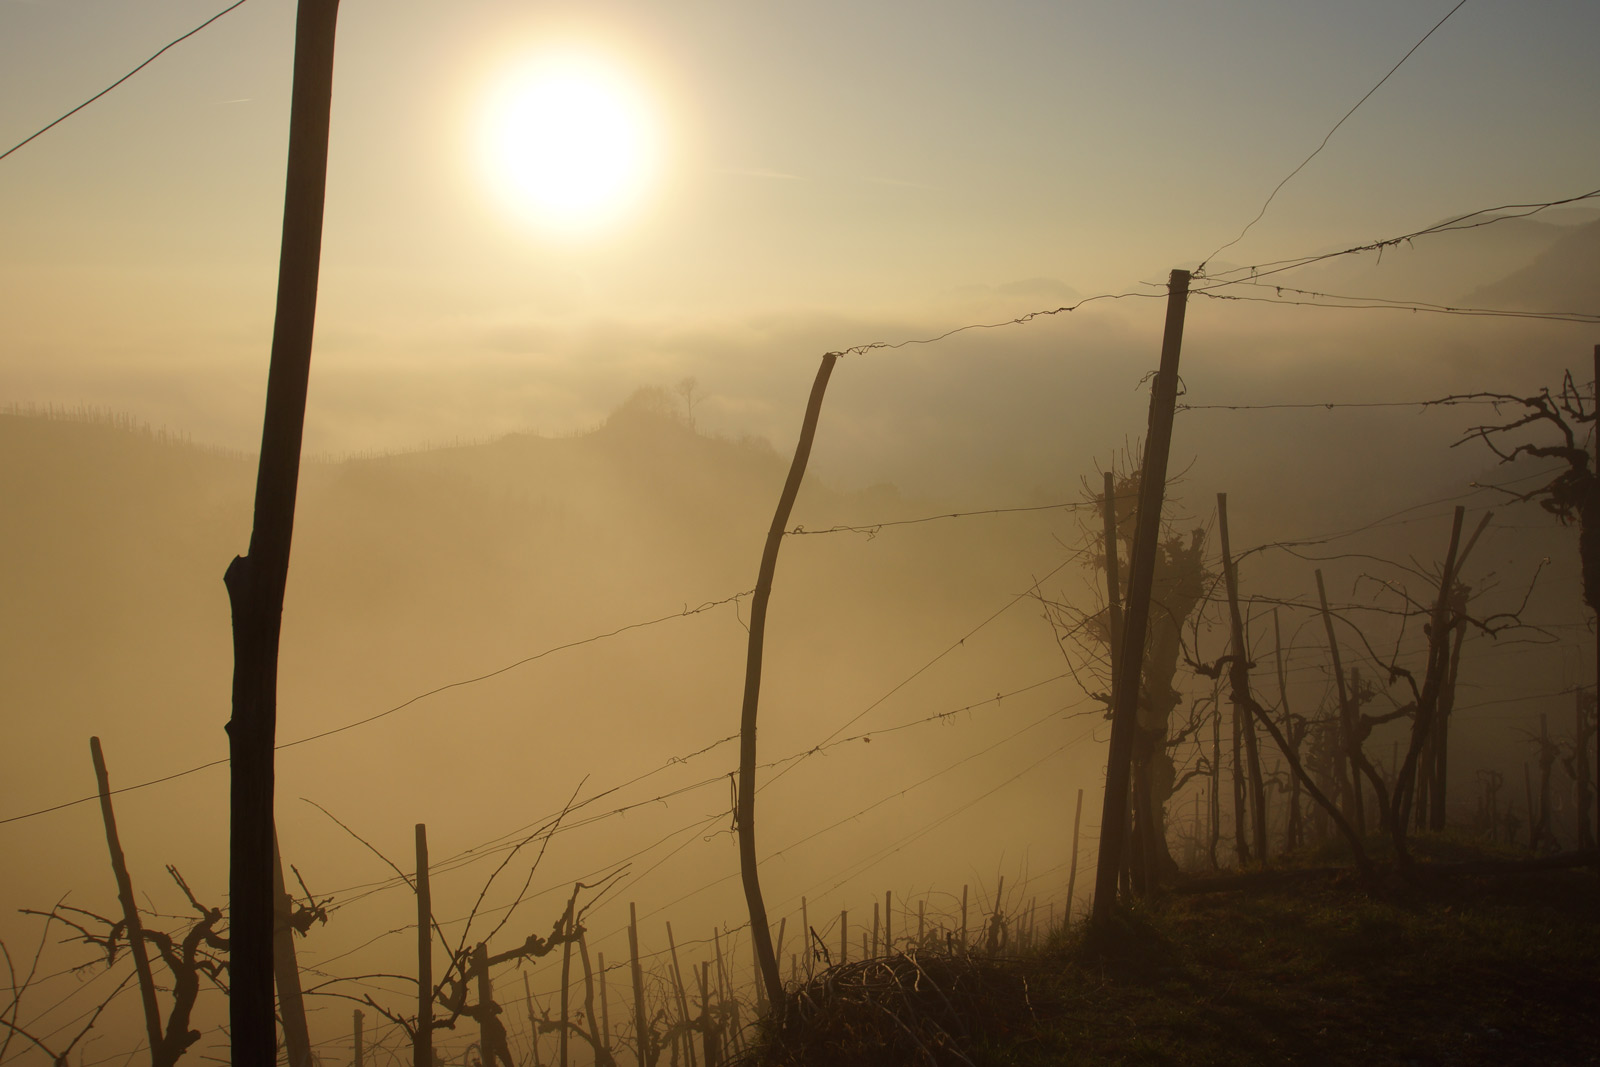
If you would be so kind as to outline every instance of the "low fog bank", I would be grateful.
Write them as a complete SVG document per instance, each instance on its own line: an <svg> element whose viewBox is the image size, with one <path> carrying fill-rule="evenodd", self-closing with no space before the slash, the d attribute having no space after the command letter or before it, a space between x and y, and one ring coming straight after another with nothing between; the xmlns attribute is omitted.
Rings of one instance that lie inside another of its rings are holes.
<svg viewBox="0 0 1600 1067"><path fill-rule="evenodd" d="M578 339L499 331L500 356L364 361L335 349L314 382L310 437L285 614L278 738L299 743L279 754L278 813L285 856L336 909L304 942L303 962L331 974L407 973L409 895L379 858L310 803L321 805L408 872L413 823L427 822L434 858L459 857L435 884L440 919L454 932L511 844L577 796L568 831L555 836L505 937L547 932L572 881L630 863L618 892L592 914L593 945L613 962L625 956L627 903L636 902L655 950L669 920L687 941L742 922L729 808L749 589L820 351L929 334L911 314L874 323L789 315L721 331L598 330ZM1103 577L1091 568L1100 470L1126 471L1142 438L1163 313L1160 297L1095 304L1021 325L847 356L834 373L808 478L783 549L768 632L760 747L771 768L758 806L764 881L774 919L868 911L886 890L948 916L964 884L978 902L994 883L1061 908L1075 791L1086 792L1079 902L1091 877L1104 758L1103 677L1094 649L1059 640L1030 590L1092 616L1102 606ZM1221 302L1195 296L1188 314L1168 520L1176 537L1200 530L1211 591L1220 572L1215 494L1226 491L1261 692L1275 700L1273 607L1279 611L1291 705L1308 716L1326 711L1332 691L1312 572L1321 567L1334 605L1361 628L1345 660L1380 681L1392 662L1421 673L1422 624L1404 605L1428 600L1458 502L1471 529L1494 509L1464 577L1478 618L1499 620L1467 637L1451 753L1453 818L1470 823L1479 769L1520 778L1543 713L1553 733L1571 733L1572 686L1591 683L1592 635L1576 589L1576 532L1486 486L1533 487L1546 463L1501 464L1466 433L1510 414L1479 406L1342 407L1488 390L1524 394L1589 374L1592 329L1563 324ZM90 794L88 736L104 739L114 786L132 785L225 758L232 648L222 569L248 542L254 460L107 419L0 414L0 548L6 557L0 651L11 711L0 761L0 819ZM225 901L227 768L214 766L116 799L136 884L169 914L185 906L161 868L175 863L203 901ZM86 804L0 826L11 854L2 896L10 907L113 907L97 810ZM949 325L1017 314L1058 290L1044 284L950 295ZM1212 661L1224 651L1215 601L1188 635L1187 655ZM483 902L492 911L516 899L530 847ZM1181 667L1182 715L1209 699L1212 683ZM313 1020L313 1037L342 1033L349 1005L331 1000ZM38 924L6 913L0 939L30 944ZM193 405L248 414L237 389ZM1522 249L1530 269L1558 242L1548 234ZM1171 811L1189 813L1202 778L1175 794ZM1387 769L1398 726L1369 749ZM534 433L541 412L585 415ZM239 442L181 422L200 441ZM550 989L550 967L536 966L535 993ZM1177 753L1181 773L1197 765L1192 745ZM400 451L402 440L462 441ZM1396 680L1377 701L1406 700Z"/></svg>

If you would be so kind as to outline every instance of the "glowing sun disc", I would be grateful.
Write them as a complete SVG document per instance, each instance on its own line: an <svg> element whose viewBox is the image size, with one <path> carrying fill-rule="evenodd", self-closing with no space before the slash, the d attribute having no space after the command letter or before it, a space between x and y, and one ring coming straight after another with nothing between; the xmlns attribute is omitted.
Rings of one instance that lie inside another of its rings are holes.
<svg viewBox="0 0 1600 1067"><path fill-rule="evenodd" d="M648 185L655 163L655 133L637 92L617 72L589 57L567 56L534 62L504 83L491 108L485 130L489 171L501 194L513 209L540 223L560 229L586 229L612 220L636 204Z"/></svg>

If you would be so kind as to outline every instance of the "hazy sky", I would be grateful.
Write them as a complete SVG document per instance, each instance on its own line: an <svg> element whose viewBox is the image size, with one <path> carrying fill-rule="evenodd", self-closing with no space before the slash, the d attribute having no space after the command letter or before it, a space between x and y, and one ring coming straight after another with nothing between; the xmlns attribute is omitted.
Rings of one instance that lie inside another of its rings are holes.
<svg viewBox="0 0 1600 1067"><path fill-rule="evenodd" d="M742 359L777 360L802 389L816 351L759 344L799 322L815 348L841 346L1159 280L1232 238L1278 182L1451 5L1447 3L722 4L347 1L342 4L310 447L383 447L520 425L560 431L586 426L635 386L697 374L736 425L738 410L769 399L724 388ZM256 440L275 277L294 5L252 0L74 118L0 163L0 399L105 405L236 447ZM1600 185L1600 141L1590 135L1600 89L1589 45L1600 36L1600 12L1591 4L1469 1L1345 126L1226 260L1253 262L1391 235L1479 206L1565 196ZM551 46L577 44L604 57L635 85L659 129L663 161L645 200L619 225L577 238L528 227L494 194L478 142L493 87ZM222 6L201 0L0 0L0 142L18 141Z"/></svg>
<svg viewBox="0 0 1600 1067"><path fill-rule="evenodd" d="M636 388L698 378L698 429L768 436L785 456L822 350L920 336L1161 281L1234 237L1276 185L1454 2L1352 2L774 4L344 0L341 9L321 290L306 447L336 454L535 429L554 437L592 428ZM98 405L238 450L258 440L279 243L294 4L251 0L94 105L0 163L0 405ZM768 453L686 435L682 451L612 449L609 436L503 440L505 468L454 503L435 458L340 466L308 466L286 627L284 736L354 719L542 649L747 587L781 462ZM8 755L46 783L0 782L5 814L84 793L86 734L103 733L120 782L222 756L229 659L221 568L247 542L249 464L182 453L202 474L172 474L173 499L137 492L114 462L75 467L42 445L3 474L47 485L8 517L21 549L6 652L27 684L3 713L30 730ZM539 667L425 709L461 728L417 735L402 717L283 758L279 808L298 849L328 857L314 876L340 889L387 873L295 797L315 791L403 857L412 821L435 819L439 856L526 820L529 804L593 771L600 786L728 733L738 690L744 621L726 610ZM1470 0L1356 113L1224 261L1243 264L1359 244L1496 204L1557 199L1600 187L1600 5ZM1006 506L1076 498L1081 478L1141 435L1162 310L1152 298L847 360L834 377L813 469L842 490L893 482L908 496ZM772 634L770 752L800 751L947 646L964 650L884 709L906 718L963 707L1061 669L1041 620L1016 613L968 644L950 644L1059 561L1070 526L1054 514L1017 534L909 526L900 539L795 538ZM1479 410L1182 414L1173 462L1187 472L1178 521L1206 522L1217 489L1233 493L1235 544L1344 531L1434 501L1373 534L1430 560L1447 535L1451 495L1494 468L1486 452L1451 448ZM1183 357L1189 402L1415 399L1474 389L1533 390L1588 362L1593 326L1276 308L1193 301ZM496 88L550 50L583 48L635 87L662 151L644 198L610 227L576 234L532 226L498 194L481 142ZM0 0L0 152L223 7L219 0ZM813 764L774 793L773 847L874 800L856 789L897 759L883 789L981 748L972 715L910 755L875 744ZM1387 295L1436 300L1501 280L1542 227L1510 224L1385 253L1385 276L1322 275ZM220 896L223 805L191 800L194 833L163 827L175 798L220 797L221 769L122 803L139 863L178 862ZM1070 789L1087 784L1092 825L1103 758L1093 710L1050 727L1071 762L1032 783L1049 801L1006 830L1037 851L970 862L1056 864ZM948 784L929 798L771 866L790 912L815 871L852 862L969 795ZM992 883L950 843L992 833L977 809L870 876L901 892ZM496 775L466 772L486 709L582 735L585 746L528 782L520 748L500 745ZM1569 532L1525 537L1533 508L1504 515L1476 559L1510 603L1543 553L1571 552ZM929 510L882 490L856 498L810 491L796 520L818 526ZM32 853L99 839L92 807L12 825L11 847ZM39 905L101 861L88 851L14 875L6 903ZM654 833L645 812L550 859L562 880ZM405 923L403 892L383 904L314 946L317 959ZM1534 601L1540 621L1580 633L1574 582L1551 581ZM1049 748L1021 733L978 765L997 782ZM1018 729L1068 698L1046 689L1003 704ZM727 505L750 530L688 507L680 481ZM1308 561L1246 578L1308 594ZM399 783L448 758L453 772L421 792ZM1307 652L1296 666L1312 696L1322 667ZM705 919L738 912L731 896L703 904ZM1509 744L1488 730L1452 752Z"/></svg>

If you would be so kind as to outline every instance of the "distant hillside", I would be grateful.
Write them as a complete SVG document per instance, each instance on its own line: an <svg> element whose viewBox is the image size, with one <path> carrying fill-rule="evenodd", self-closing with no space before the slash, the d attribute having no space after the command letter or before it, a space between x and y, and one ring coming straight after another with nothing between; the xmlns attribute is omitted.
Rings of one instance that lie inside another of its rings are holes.
<svg viewBox="0 0 1600 1067"><path fill-rule="evenodd" d="M1468 301L1475 306L1551 311L1572 311L1600 313L1600 219L1566 233L1542 252L1528 265L1469 294Z"/></svg>

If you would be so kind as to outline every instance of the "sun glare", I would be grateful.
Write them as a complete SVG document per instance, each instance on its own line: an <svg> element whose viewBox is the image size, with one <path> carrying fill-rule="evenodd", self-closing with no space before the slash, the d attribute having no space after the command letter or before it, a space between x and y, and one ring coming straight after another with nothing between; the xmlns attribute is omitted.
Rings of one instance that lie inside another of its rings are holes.
<svg viewBox="0 0 1600 1067"><path fill-rule="evenodd" d="M545 228L571 232L589 231L614 223L636 206L647 190L656 165L656 130L639 91L616 69L596 57L578 54L545 56L527 63L503 81L491 102L485 127L485 152L490 177L510 209Z"/></svg>

